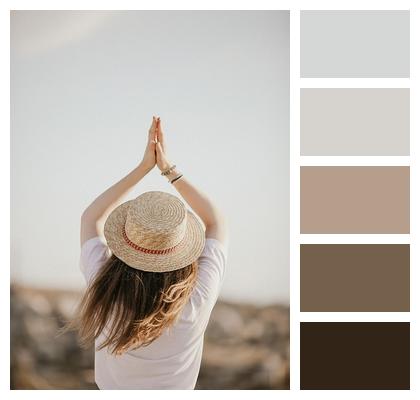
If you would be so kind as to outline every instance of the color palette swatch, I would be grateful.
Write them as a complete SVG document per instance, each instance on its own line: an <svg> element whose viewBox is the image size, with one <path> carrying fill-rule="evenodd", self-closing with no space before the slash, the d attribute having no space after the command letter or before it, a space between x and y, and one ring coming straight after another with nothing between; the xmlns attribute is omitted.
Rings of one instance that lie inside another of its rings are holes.
<svg viewBox="0 0 420 400"><path fill-rule="evenodd" d="M301 140L301 155L306 156L409 156L410 100L409 88L371 88L345 89L339 88L327 89L317 88L301 89L301 111L300 118Z"/></svg>
<svg viewBox="0 0 420 400"><path fill-rule="evenodd" d="M409 45L409 11L405 10L323 10L311 11L301 11L300 25L301 49L301 78L335 78L339 77L348 78L363 77L386 78L402 78L409 77L410 68Z"/></svg>
<svg viewBox="0 0 420 400"><path fill-rule="evenodd" d="M305 322L300 324L301 357L300 361L301 371L300 377L301 389L329 389L336 390L363 389L367 390L378 389L405 390L410 388L410 326L408 322Z"/></svg>
<svg viewBox="0 0 420 400"><path fill-rule="evenodd" d="M300 249L300 298L301 312L410 312L410 249L408 244L301 244Z"/></svg>
<svg viewBox="0 0 420 400"><path fill-rule="evenodd" d="M410 89L403 78L410 78L410 12L406 10L313 10L300 12L300 77L299 81L300 113L297 123L300 127L300 291L300 389L380 389L410 389L410 238L410 165ZM395 313L402 313L397 320ZM351 313L351 321L345 322Z"/></svg>
<svg viewBox="0 0 420 400"><path fill-rule="evenodd" d="M390 233L405 234L409 233L410 220L409 215L410 198L409 187L409 168L404 166L372 166L306 166L301 168L301 233L341 233L366 234L371 233L392 234Z"/></svg>

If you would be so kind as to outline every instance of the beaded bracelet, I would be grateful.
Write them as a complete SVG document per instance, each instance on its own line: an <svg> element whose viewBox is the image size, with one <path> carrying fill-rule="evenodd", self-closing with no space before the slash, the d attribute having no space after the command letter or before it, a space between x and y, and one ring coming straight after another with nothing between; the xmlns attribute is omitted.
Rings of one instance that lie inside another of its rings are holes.
<svg viewBox="0 0 420 400"><path fill-rule="evenodd" d="M173 165L169 168L166 170L161 172L161 175L164 176L168 175L175 167L176 169L176 165L175 164Z"/></svg>
<svg viewBox="0 0 420 400"><path fill-rule="evenodd" d="M179 175L169 182L172 184L183 176L183 174L181 174Z"/></svg>

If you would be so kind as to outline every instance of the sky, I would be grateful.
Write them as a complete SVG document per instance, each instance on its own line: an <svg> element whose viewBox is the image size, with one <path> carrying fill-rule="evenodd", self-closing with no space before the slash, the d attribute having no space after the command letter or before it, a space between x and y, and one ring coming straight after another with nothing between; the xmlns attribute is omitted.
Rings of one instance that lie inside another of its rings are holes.
<svg viewBox="0 0 420 400"><path fill-rule="evenodd" d="M39 287L81 288L85 285L79 267L80 248L79 237L81 214L94 198L134 168L142 158L152 115L160 115L166 136L168 156L191 182L210 197L227 217L230 241L226 276L221 293L222 299L260 304L289 302L289 13L285 11L11 11L11 281ZM137 185L125 200L129 200L148 190L161 190L180 196L156 168Z"/></svg>

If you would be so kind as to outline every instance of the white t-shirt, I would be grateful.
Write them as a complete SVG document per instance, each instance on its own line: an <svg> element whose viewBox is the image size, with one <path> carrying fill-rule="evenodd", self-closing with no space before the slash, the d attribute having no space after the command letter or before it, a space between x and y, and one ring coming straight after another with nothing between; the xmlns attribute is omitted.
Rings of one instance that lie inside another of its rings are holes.
<svg viewBox="0 0 420 400"><path fill-rule="evenodd" d="M117 356L110 354L106 348L95 352L95 381L100 389L194 389L198 376L202 355L204 334L212 310L219 294L224 277L227 258L228 242L224 244L213 238L206 238L204 250L198 260L199 267L197 283L177 322L171 328L164 330L161 336L147 346L136 349ZM103 240L99 236L87 240L81 248L80 267L88 283L112 253ZM105 338L101 335L94 344L96 348Z"/></svg>

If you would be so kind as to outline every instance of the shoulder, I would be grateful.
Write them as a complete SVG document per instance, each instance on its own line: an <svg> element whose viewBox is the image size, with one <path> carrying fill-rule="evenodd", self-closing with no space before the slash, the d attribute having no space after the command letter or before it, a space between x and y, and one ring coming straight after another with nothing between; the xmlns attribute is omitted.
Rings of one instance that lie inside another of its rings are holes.
<svg viewBox="0 0 420 400"><path fill-rule="evenodd" d="M85 240L81 246L79 266L88 284L93 277L100 268L108 259L111 255L111 252L103 238L98 236Z"/></svg>
<svg viewBox="0 0 420 400"><path fill-rule="evenodd" d="M222 242L220 240L213 238L206 238L204 248L198 260L198 273L196 294L204 299L216 301L222 285L225 275L228 256L228 251L229 245L228 241Z"/></svg>
<svg viewBox="0 0 420 400"><path fill-rule="evenodd" d="M191 295L190 300L183 313L181 319L189 325L193 323L196 326L200 327L204 330L209 317L218 297L224 280L228 256L228 251L229 243L220 241L214 238L206 238L204 247L201 254L198 259L198 274L195 287Z"/></svg>
<svg viewBox="0 0 420 400"><path fill-rule="evenodd" d="M204 263L209 261L211 262L220 261L223 267L227 259L228 253L228 249L229 245L227 241L223 242L221 240L211 237L207 237L205 240L205 244L202 252L198 260L199 264Z"/></svg>

